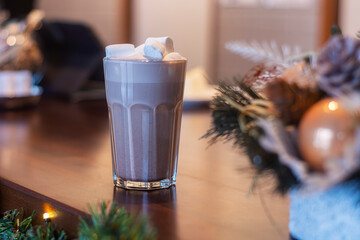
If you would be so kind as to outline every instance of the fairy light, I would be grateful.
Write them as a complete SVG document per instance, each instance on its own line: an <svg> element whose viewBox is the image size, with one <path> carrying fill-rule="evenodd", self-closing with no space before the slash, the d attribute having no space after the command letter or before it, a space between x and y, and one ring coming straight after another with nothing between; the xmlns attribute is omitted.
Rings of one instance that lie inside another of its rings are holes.
<svg viewBox="0 0 360 240"><path fill-rule="evenodd" d="M47 223L51 222L51 220L55 218L57 214L56 213L51 205L47 203L44 203L43 208L44 212L43 214L43 218L46 224L49 224Z"/></svg>
<svg viewBox="0 0 360 240"><path fill-rule="evenodd" d="M50 214L46 212L46 213L43 214L43 218L44 220L48 220L50 218Z"/></svg>
<svg viewBox="0 0 360 240"><path fill-rule="evenodd" d="M50 223L51 221L51 217L50 213L45 212L43 215L43 218L46 224Z"/></svg>
<svg viewBox="0 0 360 240"><path fill-rule="evenodd" d="M11 35L12 36L10 36L6 39L6 43L10 46L14 46L16 43L16 37Z"/></svg>

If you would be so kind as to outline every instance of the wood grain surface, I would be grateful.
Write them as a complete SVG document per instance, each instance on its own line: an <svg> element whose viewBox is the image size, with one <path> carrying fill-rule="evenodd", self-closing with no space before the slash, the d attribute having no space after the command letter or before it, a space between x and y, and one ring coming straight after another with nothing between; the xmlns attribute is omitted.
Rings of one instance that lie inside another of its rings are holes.
<svg viewBox="0 0 360 240"><path fill-rule="evenodd" d="M103 200L116 201L131 211L140 212L149 217L159 232L159 239L288 239L288 199L273 194L271 178L262 178L257 187L249 196L248 191L252 181L252 175L247 157L229 143L217 143L209 147L207 140L200 139L210 126L210 111L206 110L183 112L177 183L173 188L156 191L131 191L114 188L112 180L111 151L106 103L102 101L87 102L77 104L44 98L36 109L6 112L0 112L0 177L75 209L86 212L89 203L95 203Z"/></svg>

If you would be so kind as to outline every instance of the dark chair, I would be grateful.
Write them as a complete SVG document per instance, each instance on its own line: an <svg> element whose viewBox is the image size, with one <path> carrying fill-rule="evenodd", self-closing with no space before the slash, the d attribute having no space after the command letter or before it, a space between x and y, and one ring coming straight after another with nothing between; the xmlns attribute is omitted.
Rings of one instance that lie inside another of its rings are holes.
<svg viewBox="0 0 360 240"><path fill-rule="evenodd" d="M41 28L35 33L35 37L44 56L44 78L41 84L44 88L46 94L54 94L58 95L69 96L85 88L89 80L94 80L102 83L104 79L103 75L102 60L105 54L102 45L92 30L88 26L79 23L61 22L52 22L44 21Z"/></svg>

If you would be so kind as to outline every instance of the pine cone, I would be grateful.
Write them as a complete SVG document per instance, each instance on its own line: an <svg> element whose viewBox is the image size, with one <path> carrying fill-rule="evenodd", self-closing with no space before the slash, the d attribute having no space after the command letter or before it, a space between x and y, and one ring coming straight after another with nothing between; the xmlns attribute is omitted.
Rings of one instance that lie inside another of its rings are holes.
<svg viewBox="0 0 360 240"><path fill-rule="evenodd" d="M256 65L249 70L246 74L243 79L243 82L248 86L260 92L263 90L266 85L267 84L275 80L278 76L284 72L284 67L280 65L268 65L264 63L261 63Z"/></svg>
<svg viewBox="0 0 360 240"><path fill-rule="evenodd" d="M289 85L295 84L300 87L305 88L316 88L316 79L315 75L314 70L308 63L302 61L296 63L291 67L285 70L278 78L280 78L287 82Z"/></svg>
<svg viewBox="0 0 360 240"><path fill-rule="evenodd" d="M317 64L317 72L319 75L319 87L331 96L338 96L343 94L347 94L355 90L360 91L360 40L349 37L337 36L331 39L318 55Z"/></svg>
<svg viewBox="0 0 360 240"><path fill-rule="evenodd" d="M275 108L275 112L277 116L282 120L285 125L298 125L299 122L302 116L306 111L310 107L321 98L321 93L315 89L311 88L303 88L294 83L290 84L283 79L278 79L273 82L268 84L266 88L264 89L264 93L268 99L272 102Z"/></svg>

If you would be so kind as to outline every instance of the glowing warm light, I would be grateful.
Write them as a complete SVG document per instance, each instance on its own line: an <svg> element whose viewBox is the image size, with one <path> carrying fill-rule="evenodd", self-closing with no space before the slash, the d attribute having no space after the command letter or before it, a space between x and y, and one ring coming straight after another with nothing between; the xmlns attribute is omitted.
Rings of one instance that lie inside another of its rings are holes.
<svg viewBox="0 0 360 240"><path fill-rule="evenodd" d="M43 218L46 220L47 219L53 219L55 218L57 214L56 213L50 204L46 203L44 203L43 208L45 210L42 210L46 213L43 214Z"/></svg>
<svg viewBox="0 0 360 240"><path fill-rule="evenodd" d="M10 46L14 46L16 43L16 37L14 36L10 36L6 39L6 43Z"/></svg>
<svg viewBox="0 0 360 240"><path fill-rule="evenodd" d="M334 101L331 101L328 105L329 110L334 111L338 109L338 103Z"/></svg>
<svg viewBox="0 0 360 240"><path fill-rule="evenodd" d="M45 220L50 218L50 214L48 213L44 213L43 215L43 219L45 219Z"/></svg>

